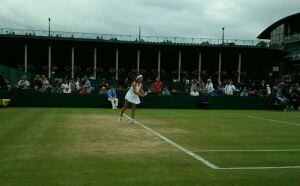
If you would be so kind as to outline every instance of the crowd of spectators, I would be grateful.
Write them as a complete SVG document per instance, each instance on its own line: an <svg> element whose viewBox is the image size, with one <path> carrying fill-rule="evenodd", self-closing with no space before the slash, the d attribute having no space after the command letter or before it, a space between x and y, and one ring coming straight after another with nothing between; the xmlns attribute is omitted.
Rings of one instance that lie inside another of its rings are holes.
<svg viewBox="0 0 300 186"><path fill-rule="evenodd" d="M215 86L212 80L213 79L207 79L205 84L202 79L197 80L193 79L194 80L185 80L186 92L189 90L190 95L211 96L219 96L223 95L232 96L241 96L245 97L252 96L270 96L272 93L271 86L264 81L266 80L262 80L259 84L253 83L239 83L235 84L233 80L229 79L222 82L220 82L216 85Z"/></svg>
<svg viewBox="0 0 300 186"><path fill-rule="evenodd" d="M88 94L92 92L93 88L89 79L87 76L85 76L81 78L76 78L78 79L71 78L71 79L66 76L62 79L61 78L57 78L52 80L52 84L45 75L35 75L34 80L33 78L32 84L27 80L27 76L25 74L19 81L16 86L12 86L13 89L22 90L31 90L36 92L59 93L64 93L66 94L71 93L75 93Z"/></svg>
<svg viewBox="0 0 300 186"><path fill-rule="evenodd" d="M9 80L5 77L4 73L2 72L0 76L0 89L12 91L10 90L17 90L30 91L48 93L67 93L65 94L72 93L89 94L93 91L93 87L88 76L85 76L81 78L68 78L68 75L63 78L54 78L49 80L45 75L35 75L35 76L32 81L28 80L27 76L23 75L16 84L11 84Z"/></svg>
<svg viewBox="0 0 300 186"><path fill-rule="evenodd" d="M200 79L198 81L194 79L190 81L186 79L186 85L188 88L185 90L188 91L191 96L224 96L222 95L231 96L251 97L255 96L258 97L265 96L269 96L273 98L271 104L275 106L283 106L285 110L289 109L300 110L300 88L299 83L292 81L291 76L287 75L276 80L272 86L264 80L257 84L253 82L248 84L240 83L235 85L233 81L229 79L223 82L219 82L217 86L214 85L211 79L207 79L206 84Z"/></svg>
<svg viewBox="0 0 300 186"><path fill-rule="evenodd" d="M154 81L149 78L145 78L144 87L145 89L149 89L155 94L162 96L169 96L172 94L183 94L193 96L239 96L243 97L262 96L269 96L273 95L275 97L274 104L284 104L288 107L299 108L299 101L300 89L299 84L292 81L290 76L285 76L272 82L266 82L265 80L257 81L249 80L245 82L239 83L234 82L232 79L225 79L224 81L216 83L216 78L209 78L205 80L187 79L188 76L184 76L182 82L178 82L176 78L170 81L163 81L158 78ZM123 94L127 91L135 76L136 71L132 70L128 74L123 76L120 81L109 81L104 78L98 80L94 80L93 77L86 76L74 78L70 78L66 76L63 78L52 78L48 79L45 75L36 75L30 82L26 75L22 76L16 85L11 85L3 72L0 75L0 89L29 91L51 93L61 93L66 94L73 93L86 94L95 93L105 95L107 95L109 91L112 87L116 93Z"/></svg>

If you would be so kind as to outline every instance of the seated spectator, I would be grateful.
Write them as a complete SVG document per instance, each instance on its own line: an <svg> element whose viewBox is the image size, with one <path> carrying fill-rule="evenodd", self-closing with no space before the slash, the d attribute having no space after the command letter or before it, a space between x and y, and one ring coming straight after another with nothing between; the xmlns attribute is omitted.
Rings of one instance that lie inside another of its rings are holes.
<svg viewBox="0 0 300 186"><path fill-rule="evenodd" d="M258 85L258 89L261 95L263 96L267 94L267 89L266 85L265 80L262 80L260 84Z"/></svg>
<svg viewBox="0 0 300 186"><path fill-rule="evenodd" d="M248 94L246 86L240 94L241 97L248 97Z"/></svg>
<svg viewBox="0 0 300 186"><path fill-rule="evenodd" d="M199 96L199 91L198 93L197 88L193 88L195 89L189 94L192 96Z"/></svg>
<svg viewBox="0 0 300 186"><path fill-rule="evenodd" d="M248 96L251 97L256 95L256 90L251 88L249 88L248 91Z"/></svg>
<svg viewBox="0 0 300 186"><path fill-rule="evenodd" d="M190 86L190 80L188 80L188 79L184 77L182 81L183 81L185 88Z"/></svg>
<svg viewBox="0 0 300 186"><path fill-rule="evenodd" d="M204 93L205 91L205 84L202 79L199 79L198 82L198 90L200 93Z"/></svg>
<svg viewBox="0 0 300 186"><path fill-rule="evenodd" d="M193 79L192 79L190 83L190 92L192 92L195 88L199 88L197 86L198 83L197 80Z"/></svg>
<svg viewBox="0 0 300 186"><path fill-rule="evenodd" d="M27 81L27 76L25 75L21 77L23 78L19 81L17 86L19 89L26 90L30 88L30 84L28 80Z"/></svg>
<svg viewBox="0 0 300 186"><path fill-rule="evenodd" d="M225 89L225 93L226 95L230 95L230 96L234 95L234 93L236 90L235 86L233 85L233 81L231 80L229 80L229 84L226 85Z"/></svg>
<svg viewBox="0 0 300 186"><path fill-rule="evenodd" d="M69 84L70 89L71 93L73 93L77 92L77 85L74 78L72 78Z"/></svg>
<svg viewBox="0 0 300 186"><path fill-rule="evenodd" d="M91 83L87 77L86 75L82 80L83 82L82 88L84 93L90 94L92 90L92 88Z"/></svg>
<svg viewBox="0 0 300 186"><path fill-rule="evenodd" d="M42 75L41 79L42 85L42 90L41 88L42 92L48 92L50 87L49 81L48 80L45 75Z"/></svg>
<svg viewBox="0 0 300 186"><path fill-rule="evenodd" d="M81 89L81 80L78 76L77 78L76 85L76 90L78 93Z"/></svg>
<svg viewBox="0 0 300 186"><path fill-rule="evenodd" d="M283 92L285 91L286 87L285 87L286 85L282 82L281 82L277 85L276 94L276 99L282 104L287 104L289 101L289 99L285 96Z"/></svg>
<svg viewBox="0 0 300 186"><path fill-rule="evenodd" d="M162 96L170 96L171 94L168 87L164 87L166 88L162 91Z"/></svg>
<svg viewBox="0 0 300 186"><path fill-rule="evenodd" d="M112 109L118 109L118 100L116 91L116 87L115 89L112 85L108 91L107 90L107 95L108 99L111 103L112 105Z"/></svg>
<svg viewBox="0 0 300 186"><path fill-rule="evenodd" d="M32 83L34 91L41 91L42 87L42 80L40 76L41 75L36 75L34 79L33 84Z"/></svg>
<svg viewBox="0 0 300 186"><path fill-rule="evenodd" d="M61 83L58 81L56 81L54 86L53 87L51 91L51 93L62 93L61 87Z"/></svg>
<svg viewBox="0 0 300 186"><path fill-rule="evenodd" d="M219 82L218 87L218 92L219 94L223 94L225 90L225 88L222 83L223 82Z"/></svg>
<svg viewBox="0 0 300 186"><path fill-rule="evenodd" d="M61 85L62 93L71 93L71 90L70 85L67 79L64 79L64 81Z"/></svg>
<svg viewBox="0 0 300 186"><path fill-rule="evenodd" d="M102 86L104 87L101 87L99 94L102 95L106 95L107 93L106 87Z"/></svg>
<svg viewBox="0 0 300 186"><path fill-rule="evenodd" d="M213 83L212 83L211 79L209 79L207 80L206 89L206 93L209 95L211 95L214 91Z"/></svg>
<svg viewBox="0 0 300 186"><path fill-rule="evenodd" d="M156 93L159 94L161 94L163 85L161 80L158 78L156 78L156 82L152 85L151 90Z"/></svg>

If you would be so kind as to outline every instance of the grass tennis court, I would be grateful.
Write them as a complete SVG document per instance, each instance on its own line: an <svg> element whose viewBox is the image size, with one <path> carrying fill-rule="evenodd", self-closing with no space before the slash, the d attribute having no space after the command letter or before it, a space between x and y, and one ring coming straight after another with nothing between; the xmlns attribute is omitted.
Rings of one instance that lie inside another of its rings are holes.
<svg viewBox="0 0 300 186"><path fill-rule="evenodd" d="M106 109L33 108L9 108L0 110L0 185L7 185L300 185L300 112L257 111L223 110L180 110L158 109L137 109L137 119L141 124L131 125L125 117L121 123L117 123L118 111ZM208 166L205 162L211 163L215 168ZM204 162L192 156L201 157ZM171 145L168 140L177 145ZM184 148L185 152L177 146ZM158 133L162 138L158 137Z"/></svg>

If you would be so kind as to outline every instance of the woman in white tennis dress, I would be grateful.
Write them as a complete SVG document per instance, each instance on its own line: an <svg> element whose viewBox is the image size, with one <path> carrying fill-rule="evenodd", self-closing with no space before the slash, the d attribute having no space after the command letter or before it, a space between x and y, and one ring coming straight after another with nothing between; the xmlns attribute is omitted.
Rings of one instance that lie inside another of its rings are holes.
<svg viewBox="0 0 300 186"><path fill-rule="evenodd" d="M120 122L123 115L126 109L128 108L129 104L131 104L132 111L131 112L131 123L134 124L135 122L134 118L135 118L136 105L141 103L139 97L143 97L146 95L143 89L142 80L143 82L143 76L141 75L140 74L132 84L130 89L129 90L126 94L125 98L125 102L123 107L121 110L120 116L118 121Z"/></svg>

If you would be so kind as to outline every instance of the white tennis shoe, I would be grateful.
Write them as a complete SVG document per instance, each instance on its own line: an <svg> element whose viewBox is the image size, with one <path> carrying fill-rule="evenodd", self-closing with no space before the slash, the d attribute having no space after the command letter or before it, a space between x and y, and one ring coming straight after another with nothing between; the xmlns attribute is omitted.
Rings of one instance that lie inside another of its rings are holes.
<svg viewBox="0 0 300 186"><path fill-rule="evenodd" d="M131 119L130 122L132 124L137 124L137 121L135 119Z"/></svg>

